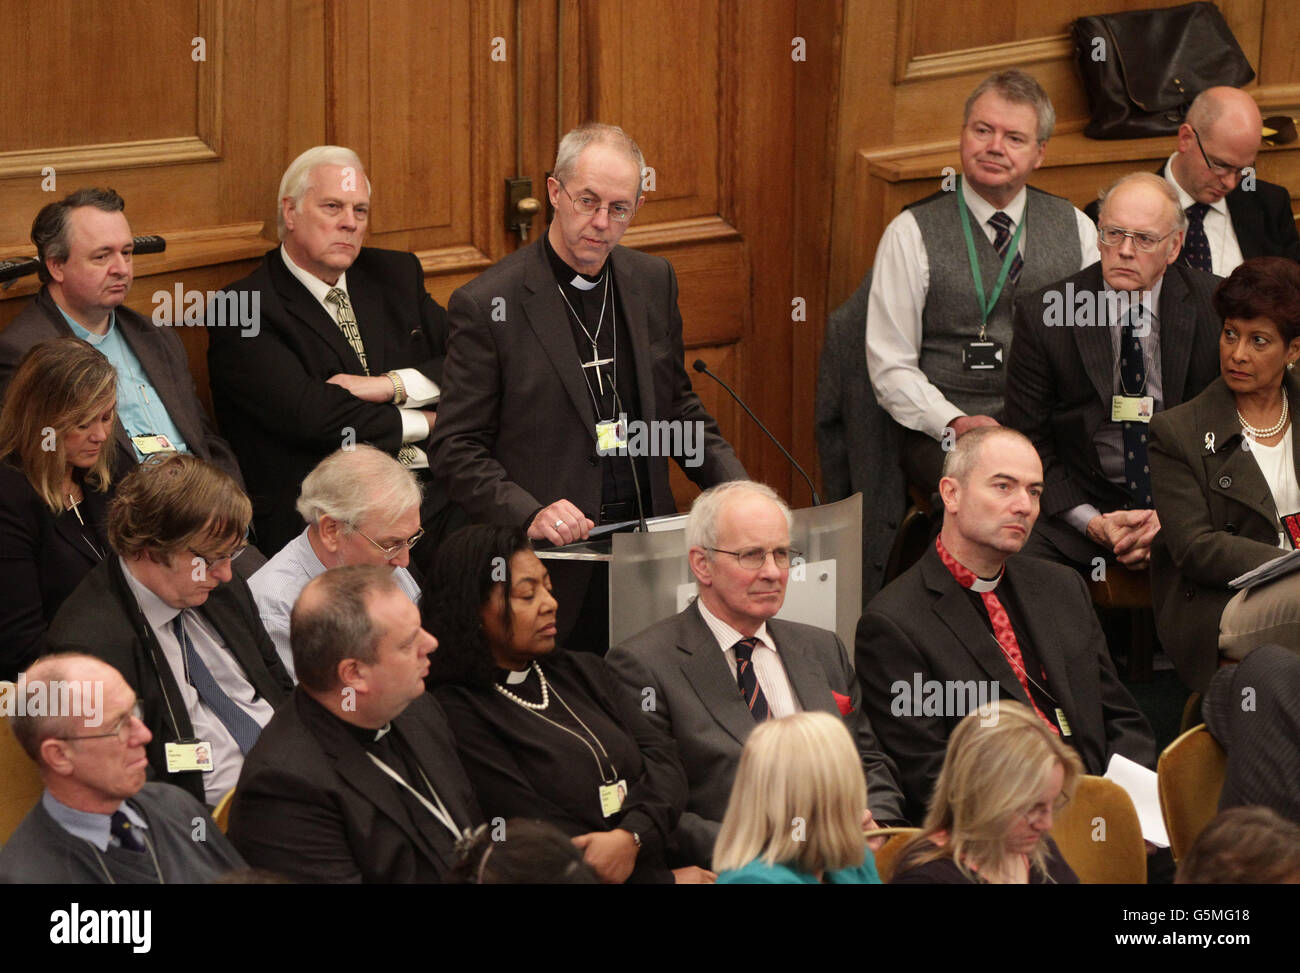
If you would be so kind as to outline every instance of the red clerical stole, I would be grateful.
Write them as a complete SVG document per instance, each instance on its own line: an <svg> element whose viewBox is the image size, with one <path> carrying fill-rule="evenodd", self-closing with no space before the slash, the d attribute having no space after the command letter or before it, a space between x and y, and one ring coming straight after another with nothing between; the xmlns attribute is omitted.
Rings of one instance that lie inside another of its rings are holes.
<svg viewBox="0 0 1300 973"><path fill-rule="evenodd" d="M1026 696L1037 715L1059 736L1059 730L1039 708L1030 689L1022 652L1007 613L994 591L1002 576L991 583L978 578L973 572L956 561L947 551L940 537L936 539L936 550L942 562L961 586L968 589L975 588L982 598L992 626L994 638L1025 691Z"/></svg>

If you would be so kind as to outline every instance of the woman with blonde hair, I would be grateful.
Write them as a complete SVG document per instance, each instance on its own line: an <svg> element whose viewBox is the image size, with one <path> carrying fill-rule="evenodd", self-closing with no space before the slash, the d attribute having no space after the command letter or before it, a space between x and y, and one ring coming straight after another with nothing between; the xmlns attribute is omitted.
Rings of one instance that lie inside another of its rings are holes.
<svg viewBox="0 0 1300 973"><path fill-rule="evenodd" d="M0 680L14 678L30 659L56 610L89 570L108 552L105 523L110 483L109 463L116 405L116 372L108 359L90 345L75 338L57 338L34 345L19 364L0 408L0 592Z"/></svg>
<svg viewBox="0 0 1300 973"><path fill-rule="evenodd" d="M892 884L1073 884L1079 881L1049 835L1054 816L1070 798L1082 769L1079 759L1034 712L1019 702L1002 700L991 716L975 711L965 717L954 730L921 832L902 849Z"/></svg>
<svg viewBox="0 0 1300 973"><path fill-rule="evenodd" d="M760 723L745 744L712 859L721 884L880 884L874 861L863 838L863 824L868 802L860 755L842 721L824 712L806 712Z"/></svg>

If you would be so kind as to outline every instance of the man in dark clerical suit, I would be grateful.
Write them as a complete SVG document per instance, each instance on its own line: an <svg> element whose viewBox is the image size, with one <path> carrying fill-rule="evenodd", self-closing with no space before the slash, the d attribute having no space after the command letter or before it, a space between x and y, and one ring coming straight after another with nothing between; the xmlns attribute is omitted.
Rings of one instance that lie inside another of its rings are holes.
<svg viewBox="0 0 1300 973"><path fill-rule="evenodd" d="M385 567L360 565L333 569L313 579L303 590L292 615L292 648L299 685L289 702L278 711L246 761L231 808L229 837L251 865L277 872L296 881L390 883L441 882L455 863L455 843L464 830L481 822L481 813L461 765L442 708L423 688L435 639L421 628L419 612Z"/></svg>
<svg viewBox="0 0 1300 973"><path fill-rule="evenodd" d="M38 273L44 285L34 299L0 335L0 396L4 393L23 355L36 343L55 337L75 336L93 345L108 358L118 372L117 422L114 431L116 450L111 463L116 476L124 475L148 454L172 448L191 453L221 468L243 486L240 468L229 445L220 436L197 397L184 346L170 327L159 326L122 304L131 288L133 237L124 213L124 199L111 189L83 189L43 208L34 220L31 235L40 259Z"/></svg>
<svg viewBox="0 0 1300 973"><path fill-rule="evenodd" d="M1300 243L1288 189L1256 178L1254 168L1262 137L1262 119L1258 106L1248 93L1231 87L1213 87L1197 95L1178 131L1176 150L1158 173L1172 185L1190 222L1179 262L1226 278L1243 260L1261 256L1281 256L1300 261ZM1100 202L1094 201L1084 210L1095 220L1099 214Z"/></svg>
<svg viewBox="0 0 1300 973"><path fill-rule="evenodd" d="M147 460L120 482L109 512L108 535L114 554L93 569L60 607L47 632L46 645L50 651L76 651L99 657L120 671L138 697L151 737L147 751L153 777L185 788L212 807L235 784L244 755L293 685L260 621L258 611L246 581L232 569L232 561L242 553L251 513L248 499L228 475L188 454L165 454ZM205 746L212 765L199 770L199 745Z"/></svg>
<svg viewBox="0 0 1300 973"><path fill-rule="evenodd" d="M1156 753L1151 729L1117 676L1083 579L1071 569L1017 554L1032 530L1043 486L1042 464L1030 441L1013 429L988 427L961 438L947 457L939 491L946 509L941 534L921 560L872 599L858 625L855 654L865 709L887 752L897 763L910 818L921 819L942 765L948 738L960 719L976 708L992 721L994 700L1010 698L1032 707L1060 738L1074 747L1089 774L1103 774L1112 753L1154 768Z"/></svg>
<svg viewBox="0 0 1300 973"><path fill-rule="evenodd" d="M241 310L253 310L257 327L239 329L218 326L233 297L219 296L210 308L208 362L215 410L223 432L242 461L254 507L255 540L269 557L301 531L294 505L304 476L332 451L363 441L392 454L413 471L428 471L425 448L440 392L447 319L426 291L419 261L413 254L362 247L369 219L369 184L359 159L350 149L325 145L304 152L286 169L278 195L280 246L266 255L251 275L229 286ZM421 512L428 538L413 555L422 563L443 530L446 503L436 491L428 492Z"/></svg>
<svg viewBox="0 0 1300 973"><path fill-rule="evenodd" d="M744 469L694 392L686 372L675 274L667 260L615 246L644 197L639 194L642 159L634 141L614 126L587 125L568 133L561 142L548 190L556 216L539 242L514 253L452 295L444 398L433 438L434 474L474 521L525 526L532 539L563 545L585 538L594 524L624 521L676 512L668 477L667 452L702 487L745 476ZM591 565L571 562L552 568L559 608L559 639L569 647L607 648L604 574L593 582ZM680 433L654 442L663 449L640 450L649 423L659 432ZM591 625L577 640L571 636L578 618ZM619 432L618 420L627 419L627 436Z"/></svg>
<svg viewBox="0 0 1300 973"><path fill-rule="evenodd" d="M1006 394L1006 424L1027 434L1039 451L1047 478L1040 519L1024 553L1090 568L1096 558L1115 559L1132 570L1145 569L1159 524L1151 496L1146 429L1152 414L1193 398L1219 374L1218 343L1221 322L1210 302L1218 277L1176 264L1187 220L1169 183L1150 173L1134 173L1119 179L1104 198L1099 232L1101 261L1077 274L1017 300Z"/></svg>
<svg viewBox="0 0 1300 973"><path fill-rule="evenodd" d="M641 699L644 716L675 738L689 788L686 809L679 821L676 839L683 862L708 866L745 741L760 720L820 709L843 719L859 750L866 779L870 812L881 826L905 822L894 762L883 754L861 705L861 694L848 653L834 632L773 618L783 605L791 557L788 509L767 486L739 480L710 489L695 499L686 531L690 563L699 587L698 599L684 611L652 626L608 653L607 662Z"/></svg>

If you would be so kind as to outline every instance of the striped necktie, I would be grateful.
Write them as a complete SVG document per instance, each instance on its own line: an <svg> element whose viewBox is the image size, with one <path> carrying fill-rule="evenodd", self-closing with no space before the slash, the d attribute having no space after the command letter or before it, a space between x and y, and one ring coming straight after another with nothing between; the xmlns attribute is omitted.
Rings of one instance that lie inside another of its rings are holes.
<svg viewBox="0 0 1300 973"><path fill-rule="evenodd" d="M181 646L190 683L197 692L202 703L206 705L231 734L243 754L248 754L261 732L261 725L235 702L220 686L196 650L184 627L182 613L173 620L173 629Z"/></svg>
<svg viewBox="0 0 1300 973"><path fill-rule="evenodd" d="M769 715L768 704L762 689L758 683L752 657L753 651L761 644L756 637L742 638L734 646L737 668L737 680L745 702L756 722L761 722L767 719Z"/></svg>
<svg viewBox="0 0 1300 973"><path fill-rule="evenodd" d="M1005 212L997 211L989 218L988 223L994 227L995 237L993 244L1000 257L1005 259L1012 236L1012 220ZM1008 277L1011 283L1017 283L1023 267L1023 258L1018 251L1012 262Z"/></svg>

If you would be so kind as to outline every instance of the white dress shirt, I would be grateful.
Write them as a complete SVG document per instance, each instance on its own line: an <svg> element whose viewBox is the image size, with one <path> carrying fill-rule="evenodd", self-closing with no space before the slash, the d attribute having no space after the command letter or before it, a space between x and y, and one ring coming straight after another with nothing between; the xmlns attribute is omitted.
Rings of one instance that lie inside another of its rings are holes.
<svg viewBox="0 0 1300 973"><path fill-rule="evenodd" d="M885 228L876 255L867 315L866 357L871 382L879 403L904 427L920 431L939 441L948 423L966 413L946 399L919 367L922 338L922 319L929 287L929 266L926 248L914 215L906 209ZM962 179L962 194L973 216L991 243L996 231L987 221L997 210ZM1096 226L1080 211L1075 209L1083 269L1099 260ZM1028 193L1024 187L1002 210L1012 220L1011 233L1022 221ZM1018 243L1022 256L1033 231L1026 227Z"/></svg>
<svg viewBox="0 0 1300 973"><path fill-rule="evenodd" d="M401 379L407 396L406 404L398 410L401 418L404 443L423 442L430 434L429 424L420 409L439 400L440 390L437 384L415 368L395 369ZM331 286L295 264L282 244L280 253L289 272L303 284L336 324L338 323L338 306L326 300L326 295L336 287L347 294L346 272L341 273L336 284ZM428 468L427 456L421 448L413 447L418 455L417 460L411 464L411 468Z"/></svg>
<svg viewBox="0 0 1300 973"><path fill-rule="evenodd" d="M763 622L753 636L761 642L753 651L752 658L756 679L767 701L771 718L779 718L801 712L800 706L774 643ZM736 643L746 637L727 623L719 619L707 609L702 599L697 598L696 602L702 617L717 641L731 671L733 680L737 680L737 664L734 648Z"/></svg>
<svg viewBox="0 0 1300 973"><path fill-rule="evenodd" d="M181 612L167 604L134 576L127 562L123 561L122 568L126 581L155 636L180 691L182 704L188 714L196 739L211 744L214 770L203 775L206 804L215 805L226 792L235 786L242 766L243 756L234 738L217 716L200 700L197 692L188 679L181 646L173 628L173 621ZM218 635L196 611L185 609L183 615L185 632L218 685L234 702L261 726L266 726L275 710L266 699L259 697L234 656Z"/></svg>
<svg viewBox="0 0 1300 973"><path fill-rule="evenodd" d="M1244 259L1232 223L1225 197L1210 205L1204 217L1203 223L1210 249L1213 273L1226 278ZM1178 153L1174 153L1167 162L1163 173L1164 177L1174 188L1178 195L1181 207L1185 210L1196 202L1178 183L1172 169L1172 162Z"/></svg>
<svg viewBox="0 0 1300 973"><path fill-rule="evenodd" d="M1276 512L1280 518L1300 511L1300 486L1296 479L1291 429L1288 426L1287 432L1277 444L1266 446L1257 441L1250 443L1250 450L1269 488ZM1283 528L1279 533L1279 548L1290 550L1291 546L1288 532Z"/></svg>

